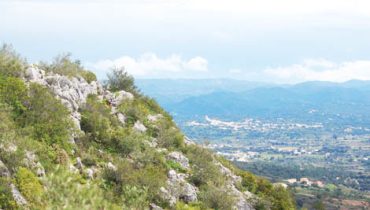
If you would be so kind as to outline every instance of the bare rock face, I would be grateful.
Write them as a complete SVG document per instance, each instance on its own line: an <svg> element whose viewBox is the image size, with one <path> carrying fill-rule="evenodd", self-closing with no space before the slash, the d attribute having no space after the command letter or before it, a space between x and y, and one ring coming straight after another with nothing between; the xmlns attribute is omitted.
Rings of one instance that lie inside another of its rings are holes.
<svg viewBox="0 0 370 210"><path fill-rule="evenodd" d="M94 177L94 170L90 168L88 168L84 171L84 175L85 174L87 178L92 180Z"/></svg>
<svg viewBox="0 0 370 210"><path fill-rule="evenodd" d="M86 102L88 95L93 94L97 94L102 93L103 89L99 82L93 81L89 83L81 77L77 77L69 78L66 76L50 73L47 74L42 70L36 67L31 67L26 70L25 78L27 82L32 82L40 84L45 86L52 90L53 92L71 112L71 116L77 127L77 128L81 127L79 123L81 118L80 114L78 113L78 109L82 104Z"/></svg>
<svg viewBox="0 0 370 210"><path fill-rule="evenodd" d="M235 185L241 182L242 180L242 178L241 177L236 175L228 168L222 165L222 164L218 162L214 163L220 167L220 169L221 173L230 179L231 183L234 185Z"/></svg>
<svg viewBox="0 0 370 210"><path fill-rule="evenodd" d="M109 170L116 171L117 171L117 167L110 162L108 162L106 166Z"/></svg>
<svg viewBox="0 0 370 210"><path fill-rule="evenodd" d="M163 187L160 189L161 197L168 201L171 206L173 206L176 204L177 200L182 200L185 202L193 202L197 201L197 193L198 189L194 186L187 182L186 179L188 176L187 174L179 173L178 173L174 170L169 170L168 175L167 185L165 188Z"/></svg>
<svg viewBox="0 0 370 210"><path fill-rule="evenodd" d="M116 107L120 105L120 103L124 100L133 100L134 98L133 94L122 90L114 93L111 92L106 90L104 93L104 98L109 102L112 107Z"/></svg>
<svg viewBox="0 0 370 210"><path fill-rule="evenodd" d="M190 167L188 158L184 156L181 152L173 151L175 152L172 152L167 155L167 159L170 160L171 160L181 165L181 167L185 169L189 169L189 167Z"/></svg>
<svg viewBox="0 0 370 210"><path fill-rule="evenodd" d="M117 113L116 115L119 121L122 125L126 125L125 124L126 117L121 113Z"/></svg>
<svg viewBox="0 0 370 210"><path fill-rule="evenodd" d="M156 122L161 118L164 116L161 114L157 114L155 115L148 115L148 117L147 117L149 122Z"/></svg>
<svg viewBox="0 0 370 210"><path fill-rule="evenodd" d="M151 203L150 206L150 210L162 210L164 209L159 206L153 203Z"/></svg>
<svg viewBox="0 0 370 210"><path fill-rule="evenodd" d="M146 132L147 128L139 121L136 121L133 127L136 131L141 132Z"/></svg>
<svg viewBox="0 0 370 210"><path fill-rule="evenodd" d="M17 204L17 205L23 207L21 206L25 206L29 203L27 201L19 191L15 185L11 183L9 186L14 200ZM5 164L0 160L0 178L6 178L10 179L11 177L10 171L9 170Z"/></svg>
<svg viewBox="0 0 370 210"><path fill-rule="evenodd" d="M27 201L19 191L15 185L13 184L10 185L12 194L14 199L17 204L17 205L21 206L25 206L29 203Z"/></svg>
<svg viewBox="0 0 370 210"><path fill-rule="evenodd" d="M76 168L80 170L81 170L85 167L84 166L82 162L80 157L77 157L76 160Z"/></svg>
<svg viewBox="0 0 370 210"><path fill-rule="evenodd" d="M236 185L241 183L242 179L241 177L236 175L228 168L224 166L219 162L215 162L215 164L219 166L220 170L220 172L228 178L228 183L226 183L226 187L230 193L230 194L234 196L236 200L236 205L232 208L239 210L254 210L253 206L252 205L248 199L249 192L247 191L243 193L236 188Z"/></svg>

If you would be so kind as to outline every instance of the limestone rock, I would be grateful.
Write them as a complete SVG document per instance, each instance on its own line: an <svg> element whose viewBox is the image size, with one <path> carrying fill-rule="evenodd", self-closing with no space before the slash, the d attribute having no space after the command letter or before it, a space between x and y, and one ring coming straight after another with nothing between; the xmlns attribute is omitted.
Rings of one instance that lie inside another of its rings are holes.
<svg viewBox="0 0 370 210"><path fill-rule="evenodd" d="M133 127L136 131L141 132L146 132L147 128L139 121L136 121Z"/></svg>
<svg viewBox="0 0 370 210"><path fill-rule="evenodd" d="M117 170L117 167L110 162L108 162L107 167L109 169L115 171Z"/></svg>
<svg viewBox="0 0 370 210"><path fill-rule="evenodd" d="M150 206L150 210L162 210L164 209L159 206L153 203L151 203Z"/></svg>
<svg viewBox="0 0 370 210"><path fill-rule="evenodd" d="M187 182L186 179L188 175L180 173L178 173L174 170L170 170L168 173L168 177L167 184L166 188L162 188L161 187L160 192L163 198L168 201L171 206L175 205L177 201L181 199L185 202L193 202L197 201L197 193L198 189L194 186Z"/></svg>
<svg viewBox="0 0 370 210"><path fill-rule="evenodd" d="M161 114L157 114L155 115L148 115L148 117L147 117L150 122L154 122L159 121L157 120L163 117L163 115Z"/></svg>
<svg viewBox="0 0 370 210"><path fill-rule="evenodd" d="M181 152L173 151L175 152L172 152L167 155L167 159L170 160L171 160L181 165L181 167L185 169L189 169L190 165L189 167L189 162L188 158L184 156Z"/></svg>
<svg viewBox="0 0 370 210"><path fill-rule="evenodd" d="M73 173L78 173L79 171L74 165L70 164L69 167L69 171L71 171Z"/></svg>
<svg viewBox="0 0 370 210"><path fill-rule="evenodd" d="M117 115L116 115L119 121L122 125L126 125L125 124L126 117L121 113L117 113Z"/></svg>
<svg viewBox="0 0 370 210"><path fill-rule="evenodd" d="M82 170L83 168L83 164L80 157L77 157L76 160L76 165L77 169Z"/></svg>
<svg viewBox="0 0 370 210"><path fill-rule="evenodd" d="M133 100L134 98L133 94L130 93L122 90L114 93L111 92L106 90L104 93L104 98L112 105L110 106L116 107L124 100Z"/></svg>
<svg viewBox="0 0 370 210"><path fill-rule="evenodd" d="M93 179L94 177L94 170L90 168L87 168L84 172L87 178L89 179Z"/></svg>
<svg viewBox="0 0 370 210"><path fill-rule="evenodd" d="M242 178L241 177L236 175L228 168L222 165L222 164L218 162L214 163L220 167L220 170L222 174L223 174L231 180L232 184L236 185L237 184L241 182L242 180Z"/></svg>
<svg viewBox="0 0 370 210"><path fill-rule="evenodd" d="M45 71L33 66L27 69L25 78L27 82L32 82L40 84L47 87L61 100L62 104L66 106L71 112L71 116L77 127L80 128L80 116L78 112L78 108L84 103L86 102L88 95L93 94L97 94L101 93L103 89L100 83L96 81L93 81L89 83L81 77L77 77L69 78L67 76L51 73L46 74Z"/></svg>
<svg viewBox="0 0 370 210"><path fill-rule="evenodd" d="M15 185L13 184L11 184L10 187L11 187L11 191L13 198L17 204L17 205L21 206L25 206L29 203L27 201L19 191Z"/></svg>
<svg viewBox="0 0 370 210"><path fill-rule="evenodd" d="M26 166L34 171L35 171L37 176L41 177L45 176L45 170L41 163L38 161L36 156L33 152L27 151L26 151L24 160L23 161Z"/></svg>

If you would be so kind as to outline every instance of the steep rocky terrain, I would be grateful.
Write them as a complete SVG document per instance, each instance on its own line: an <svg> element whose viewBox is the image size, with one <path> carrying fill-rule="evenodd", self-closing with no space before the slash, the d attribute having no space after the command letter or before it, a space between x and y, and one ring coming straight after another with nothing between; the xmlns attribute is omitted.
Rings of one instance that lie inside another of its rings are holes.
<svg viewBox="0 0 370 210"><path fill-rule="evenodd" d="M113 71L108 82L104 86L97 81L94 75L83 69L79 62L71 61L69 57L60 58L49 64L29 65L13 51L4 46L0 55L0 208L5 209L233 209L293 209L294 205L288 191L280 186L275 186L263 179L238 169L220 157L194 143L182 135L170 116L153 100L141 94L132 83L132 78L120 70Z"/></svg>

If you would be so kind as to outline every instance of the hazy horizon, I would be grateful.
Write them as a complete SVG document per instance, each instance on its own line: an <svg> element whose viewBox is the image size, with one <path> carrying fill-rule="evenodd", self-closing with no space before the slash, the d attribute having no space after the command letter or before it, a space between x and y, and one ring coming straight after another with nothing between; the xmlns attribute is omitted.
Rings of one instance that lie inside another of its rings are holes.
<svg viewBox="0 0 370 210"><path fill-rule="evenodd" d="M64 52L72 52L74 58L83 60L86 67L94 71L100 79L104 78L106 73L111 66L125 66L128 72L138 78L231 78L263 82L296 83L313 80L321 80L339 82L353 79L370 80L370 2L363 0L354 2L342 0L311 1L305 0L296 1L288 0L275 1L267 0L260 1L224 0L209 1L180 0L172 1L168 0L148 1L144 0L76 1L65 0L57 1L35 0L2 0L0 4L0 43L11 43L17 51L32 62L49 61L55 56Z"/></svg>

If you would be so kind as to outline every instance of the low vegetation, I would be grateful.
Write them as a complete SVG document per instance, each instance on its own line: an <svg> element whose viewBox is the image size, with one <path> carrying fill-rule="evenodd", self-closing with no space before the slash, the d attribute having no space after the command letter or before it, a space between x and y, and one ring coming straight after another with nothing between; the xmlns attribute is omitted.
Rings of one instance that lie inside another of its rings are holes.
<svg viewBox="0 0 370 210"><path fill-rule="evenodd" d="M78 60L72 60L71 55L72 54L66 53L68 54L63 54L56 57L55 57L53 62L51 63L40 62L39 67L47 72L51 72L57 74L64 75L70 77L80 77L84 78L87 82L97 81L96 75L88 70L87 70L82 66L80 61Z"/></svg>

